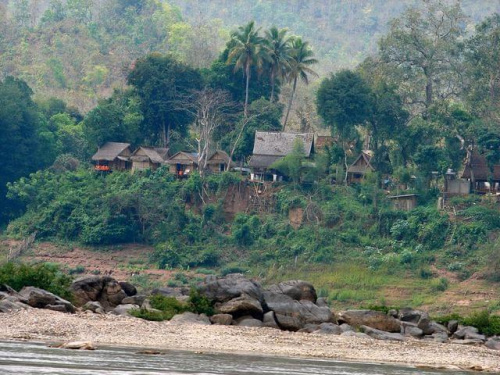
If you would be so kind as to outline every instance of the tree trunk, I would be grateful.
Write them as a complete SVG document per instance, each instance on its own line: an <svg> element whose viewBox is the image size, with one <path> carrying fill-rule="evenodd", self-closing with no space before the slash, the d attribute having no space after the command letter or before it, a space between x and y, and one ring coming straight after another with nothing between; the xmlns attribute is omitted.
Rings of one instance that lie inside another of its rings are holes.
<svg viewBox="0 0 500 375"><path fill-rule="evenodd" d="M168 146L168 134L167 128L165 122L165 120L163 120L162 123L162 141L163 147L167 148Z"/></svg>
<svg viewBox="0 0 500 375"><path fill-rule="evenodd" d="M247 117L248 113L248 108L249 90L250 71L250 64L247 63L246 68L246 85L245 96L244 113L244 117Z"/></svg>
<svg viewBox="0 0 500 375"><path fill-rule="evenodd" d="M273 103L274 101L275 82L275 76L274 72L272 73L271 74L271 93L270 102Z"/></svg>
<svg viewBox="0 0 500 375"><path fill-rule="evenodd" d="M429 108L432 103L433 99L433 89L432 76L427 76L426 91L426 107Z"/></svg>
<svg viewBox="0 0 500 375"><path fill-rule="evenodd" d="M283 126L283 131L285 130L288 119L292 104L297 83L297 78L295 78L294 81L292 92L288 105L288 107L286 115Z"/></svg>

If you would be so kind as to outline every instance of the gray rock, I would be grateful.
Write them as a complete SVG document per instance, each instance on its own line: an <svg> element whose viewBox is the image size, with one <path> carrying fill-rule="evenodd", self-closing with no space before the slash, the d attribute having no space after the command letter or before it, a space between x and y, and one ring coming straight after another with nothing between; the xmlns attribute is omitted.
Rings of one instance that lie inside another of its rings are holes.
<svg viewBox="0 0 500 375"><path fill-rule="evenodd" d="M422 330L418 327L416 323L408 322L401 322L401 333L406 336L412 336L410 337L420 338L424 335Z"/></svg>
<svg viewBox="0 0 500 375"><path fill-rule="evenodd" d="M478 340L484 342L486 341L486 336L478 333L474 333L469 331L465 333L464 340Z"/></svg>
<svg viewBox="0 0 500 375"><path fill-rule="evenodd" d="M307 333L311 333L316 331L319 329L319 325L317 324L305 324L307 325L303 325L305 326L296 332Z"/></svg>
<svg viewBox="0 0 500 375"><path fill-rule="evenodd" d="M340 326L337 325L332 323L323 323L319 325L319 329L314 332L316 334L335 335L339 335L343 332Z"/></svg>
<svg viewBox="0 0 500 375"><path fill-rule="evenodd" d="M262 327L264 323L260 320L256 319L251 316L245 316L239 319L238 319L234 322L236 326L245 327Z"/></svg>
<svg viewBox="0 0 500 375"><path fill-rule="evenodd" d="M146 300L146 296L144 295L132 295L134 296L129 296L124 298L121 302L121 304L133 304L137 305L142 306L145 300Z"/></svg>
<svg viewBox="0 0 500 375"><path fill-rule="evenodd" d="M405 340L404 336L399 333L392 333L376 329L368 326L362 325L361 327L360 325L360 330L372 338L379 340L400 341L405 341Z"/></svg>
<svg viewBox="0 0 500 375"><path fill-rule="evenodd" d="M111 310L122 302L122 301L127 295L122 289L119 283L113 278L109 276L85 276L74 281L71 288L76 300L77 306L81 306L90 301L99 301L105 310Z"/></svg>
<svg viewBox="0 0 500 375"><path fill-rule="evenodd" d="M279 327L276 321L274 311L270 311L266 313L265 313L263 317L263 326L266 327L279 329Z"/></svg>
<svg viewBox="0 0 500 375"><path fill-rule="evenodd" d="M394 309L391 309L389 310L387 315L388 315L394 318L398 319L398 311Z"/></svg>
<svg viewBox="0 0 500 375"><path fill-rule="evenodd" d="M255 281L247 279L241 274L230 274L223 278L219 278L213 275L207 276L203 282L198 285L198 290L200 294L206 297L211 301L223 303L235 298L239 297L244 294L258 301L262 301L262 288L260 284Z"/></svg>
<svg viewBox="0 0 500 375"><path fill-rule="evenodd" d="M216 309L218 313L227 314L231 314L236 317L246 315L251 315L254 317L262 317L263 313L263 309L261 303L257 300L245 294L240 295L242 296L237 297L219 305Z"/></svg>
<svg viewBox="0 0 500 375"><path fill-rule="evenodd" d="M43 308L50 310L58 312L66 313L67 312L65 306L61 305L47 305Z"/></svg>
<svg viewBox="0 0 500 375"><path fill-rule="evenodd" d="M409 322L418 323L422 316L427 316L427 314L419 310L417 310L409 308L404 308L399 310L399 315L398 313L399 320Z"/></svg>
<svg viewBox="0 0 500 375"><path fill-rule="evenodd" d="M211 325L210 319L205 315L203 314L199 315L191 312L183 312L185 313L175 315L170 321L169 324L174 325L185 325L190 324L207 325Z"/></svg>
<svg viewBox="0 0 500 375"><path fill-rule="evenodd" d="M478 329L474 327L470 326L459 326L457 330L452 336L453 339L465 339L466 335L476 334L478 333Z"/></svg>
<svg viewBox="0 0 500 375"><path fill-rule="evenodd" d="M210 319L211 323L217 325L231 325L233 320L233 319L232 315L228 314L217 314L210 317Z"/></svg>
<svg viewBox="0 0 500 375"><path fill-rule="evenodd" d="M62 299L62 298L42 289L33 287L24 287L19 293L22 297L26 299L28 305L32 307L39 308L46 308L50 305L50 309L57 311L62 311L70 313L74 313L76 309L69 301ZM57 307L55 306L61 306L64 308Z"/></svg>
<svg viewBox="0 0 500 375"><path fill-rule="evenodd" d="M278 284L270 286L267 290L271 292L277 293L281 293L286 295L297 301L306 300L311 302L316 303L317 298L317 294L314 287L311 283L305 281L299 280L291 280L289 281L282 282Z"/></svg>
<svg viewBox="0 0 500 375"><path fill-rule="evenodd" d="M348 310L339 314L338 319L339 323L344 322L352 326L357 327L366 326L387 332L398 333L401 331L401 323L392 317L381 312L369 310Z"/></svg>
<svg viewBox="0 0 500 375"><path fill-rule="evenodd" d="M85 311L91 311L94 313L102 314L105 312L102 306L99 302L95 301L89 301L89 302L82 306L82 310Z"/></svg>
<svg viewBox="0 0 500 375"><path fill-rule="evenodd" d="M122 289L128 297L133 296L134 296L137 294L137 290L135 286L128 282L122 281L120 281L119 284L120 285Z"/></svg>
<svg viewBox="0 0 500 375"><path fill-rule="evenodd" d="M355 329L353 327L346 323L342 323L341 325L340 323L340 327L343 333L344 332L348 332L350 331L355 332Z"/></svg>
<svg viewBox="0 0 500 375"><path fill-rule="evenodd" d="M447 328L431 320L430 319L427 313L423 313L418 323L418 328L419 328L423 331L424 335L431 335L435 333L445 333L448 335L449 333Z"/></svg>
<svg viewBox="0 0 500 375"><path fill-rule="evenodd" d="M334 322L333 315L328 307L319 307L310 301L306 300L298 301L293 299L285 294L266 291L264 294L264 303L268 310L274 311L276 320L280 328L297 332L307 324L320 324L326 322Z"/></svg>
<svg viewBox="0 0 500 375"><path fill-rule="evenodd" d="M22 303L17 300L10 300L9 298L5 298L1 300L0 301L0 313L5 313L14 312L29 308L27 305Z"/></svg>
<svg viewBox="0 0 500 375"><path fill-rule="evenodd" d="M110 314L124 316L131 316L130 314L130 310L136 309L140 309L138 305L128 304L123 304L114 308L110 313Z"/></svg>
<svg viewBox="0 0 500 375"><path fill-rule="evenodd" d="M444 332L436 332L429 336L431 336L433 340L433 341L437 342L444 343L448 342L448 334Z"/></svg>
<svg viewBox="0 0 500 375"><path fill-rule="evenodd" d="M455 333L458 329L459 322L456 320L450 320L447 325L448 331L451 333Z"/></svg>
<svg viewBox="0 0 500 375"><path fill-rule="evenodd" d="M485 344L486 347L493 350L499 350L500 352L500 337L493 337L489 339L488 340Z"/></svg>
<svg viewBox="0 0 500 375"><path fill-rule="evenodd" d="M316 300L316 305L320 307L329 307L328 303L326 299L327 298L321 297Z"/></svg>

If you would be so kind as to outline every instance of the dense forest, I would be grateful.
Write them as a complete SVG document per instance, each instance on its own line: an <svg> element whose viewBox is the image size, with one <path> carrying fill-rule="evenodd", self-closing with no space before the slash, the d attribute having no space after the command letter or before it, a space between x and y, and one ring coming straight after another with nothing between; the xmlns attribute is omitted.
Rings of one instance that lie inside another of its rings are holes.
<svg viewBox="0 0 500 375"><path fill-rule="evenodd" d="M21 239L35 232L40 239L68 241L95 247L135 241L155 247L148 260L157 267L224 267L241 271L260 265L264 269L293 264L326 265L352 264L389 275L397 274L433 281L435 290L446 289L446 282L437 277L435 267L454 273L463 281L478 271L490 282L498 282L500 217L495 196L495 167L500 161L500 5L494 1L424 1L391 2L371 1L246 1L66 0L0 1L0 159L0 221L6 236ZM332 135L332 142L311 159L307 159L300 141L289 155L272 165L286 180L250 195L254 186L238 173L210 174L203 169L186 179L179 179L164 166L155 171L96 173L90 165L90 156L107 141L126 142L134 146L163 146L172 154L181 150L195 153L201 166L212 150L224 149L238 167L245 166L252 153L255 131L319 131ZM474 153L483 155L488 167L490 194L454 197L442 211L436 208L448 170L461 171L465 159ZM374 170L359 184L347 185L347 167L366 149L371 150ZM410 211L395 210L386 195L401 193L418 195L418 207ZM234 200L243 200L240 211L235 209Z"/></svg>

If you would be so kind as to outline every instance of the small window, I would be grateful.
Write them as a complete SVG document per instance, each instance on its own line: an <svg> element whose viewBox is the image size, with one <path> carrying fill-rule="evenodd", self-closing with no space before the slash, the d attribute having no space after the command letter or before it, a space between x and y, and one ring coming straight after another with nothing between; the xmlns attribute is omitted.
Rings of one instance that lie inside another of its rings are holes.
<svg viewBox="0 0 500 375"><path fill-rule="evenodd" d="M224 172L226 169L226 165L223 163L222 162L219 166L219 170L220 172Z"/></svg>

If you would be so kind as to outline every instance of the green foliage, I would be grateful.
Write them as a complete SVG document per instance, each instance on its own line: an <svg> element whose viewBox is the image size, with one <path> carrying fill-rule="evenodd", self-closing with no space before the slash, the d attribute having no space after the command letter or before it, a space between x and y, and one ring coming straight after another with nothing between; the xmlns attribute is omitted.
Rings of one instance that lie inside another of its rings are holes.
<svg viewBox="0 0 500 375"><path fill-rule="evenodd" d="M206 297L201 295L195 288L191 288L188 302L190 311L200 314L205 314L209 316L213 315L214 313L213 303Z"/></svg>
<svg viewBox="0 0 500 375"><path fill-rule="evenodd" d="M31 286L43 289L69 300L73 299L72 294L69 289L72 281L72 278L64 274L56 265L49 263L44 263L32 265L21 263L8 262L0 266L0 284L6 284L18 291L27 286Z"/></svg>
<svg viewBox="0 0 500 375"><path fill-rule="evenodd" d="M169 320L177 314L180 314L188 310L188 306L180 302L176 298L170 297L166 297L157 293L150 298L150 303L152 308L159 310L159 312L155 311L151 311L142 308L137 310L133 310L129 313L133 316L147 320L158 321Z"/></svg>
<svg viewBox="0 0 500 375"><path fill-rule="evenodd" d="M435 279L431 280L431 290L435 292L443 292L447 289L449 285L449 281L445 278L438 278L440 279Z"/></svg>

